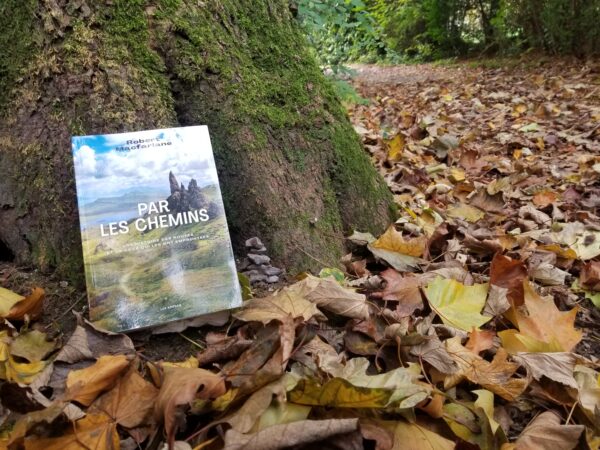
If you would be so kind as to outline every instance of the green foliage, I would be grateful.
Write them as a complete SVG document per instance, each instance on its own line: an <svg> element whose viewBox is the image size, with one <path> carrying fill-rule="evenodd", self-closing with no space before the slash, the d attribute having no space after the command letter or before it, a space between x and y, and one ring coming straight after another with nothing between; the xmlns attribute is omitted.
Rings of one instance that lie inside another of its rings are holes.
<svg viewBox="0 0 600 450"><path fill-rule="evenodd" d="M373 62L387 58L389 52L382 38L382 30L369 11L367 6L363 0L298 0L298 18L306 31L310 42L316 51L318 58L323 66L331 68L334 72L338 72L345 61L364 61Z"/></svg>
<svg viewBox="0 0 600 450"><path fill-rule="evenodd" d="M318 54L326 64L334 67L343 61L394 59L401 57L411 60L431 60L456 56L490 54L509 54L532 49L554 54L572 54L581 56L597 54L600 50L600 0L302 0L299 10L301 19Z"/></svg>

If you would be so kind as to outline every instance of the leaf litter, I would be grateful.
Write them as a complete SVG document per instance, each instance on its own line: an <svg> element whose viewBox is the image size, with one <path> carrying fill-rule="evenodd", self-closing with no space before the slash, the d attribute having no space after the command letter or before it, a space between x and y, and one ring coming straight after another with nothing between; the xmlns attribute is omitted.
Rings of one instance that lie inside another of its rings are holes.
<svg viewBox="0 0 600 450"><path fill-rule="evenodd" d="M393 191L400 218L379 237L357 230L347 239L351 252L342 259L344 271L325 267L318 276L302 273L295 282L265 297L248 299L223 327L214 322L193 345L196 353L185 359L153 360L126 335L103 332L77 315L77 327L65 342L35 321L43 316L44 291L38 288L24 295L0 289L0 314L5 322L0 332L0 448L246 449L311 448L441 449L464 448L500 449L599 448L600 438L599 314L600 292L600 143L600 67L579 64L560 68L542 62L509 69L448 68L436 68L436 82L426 77L404 77L399 85L390 74L373 83L363 76L354 81L360 94L371 101L366 105L349 105L351 118L373 160Z"/></svg>

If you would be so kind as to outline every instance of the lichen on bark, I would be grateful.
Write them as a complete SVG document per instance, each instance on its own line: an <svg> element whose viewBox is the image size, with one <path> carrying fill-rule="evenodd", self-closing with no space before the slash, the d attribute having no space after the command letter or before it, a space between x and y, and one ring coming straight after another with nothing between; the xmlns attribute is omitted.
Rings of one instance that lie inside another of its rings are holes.
<svg viewBox="0 0 600 450"><path fill-rule="evenodd" d="M332 89L307 50L306 43L283 0L248 2L215 0L199 4L182 0L115 0L111 2L61 1L45 2L9 0L10 7L20 20L1 23L7 31L1 31L0 61L11 56L14 66L0 68L7 75L2 85L9 94L0 98L0 168L8 175L0 184L0 240L15 252L17 259L73 276L79 272L80 254L69 137L74 134L95 134L194 124L209 124L230 227L238 248L245 238L259 234L279 262L292 270L312 269L324 263L334 265L341 254L343 233L354 227L379 232L391 217L391 196L362 149Z"/></svg>

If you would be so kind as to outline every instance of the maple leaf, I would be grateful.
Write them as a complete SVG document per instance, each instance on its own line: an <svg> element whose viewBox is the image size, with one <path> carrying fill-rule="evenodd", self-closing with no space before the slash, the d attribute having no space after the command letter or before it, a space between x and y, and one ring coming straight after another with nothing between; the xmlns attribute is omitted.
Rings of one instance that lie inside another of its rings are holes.
<svg viewBox="0 0 600 450"><path fill-rule="evenodd" d="M447 376L444 382L445 389L452 387L459 383L463 378L467 378L471 382L479 384L486 389L496 394L509 401L513 401L524 391L528 384L527 380L512 377L519 368L519 364L507 361L508 356L507 352L502 348L498 350L492 362L489 362L462 346L459 337L455 337L444 341L448 352L456 362L460 369L457 373Z"/></svg>
<svg viewBox="0 0 600 450"><path fill-rule="evenodd" d="M234 317L244 321L258 321L267 324L273 320L277 320L281 321L290 316L293 318L301 317L306 321L315 316L321 319L326 319L315 304L305 299L301 293L289 288L285 288L277 293L267 297L256 299L252 299L245 302L242 310L235 313Z"/></svg>
<svg viewBox="0 0 600 450"><path fill-rule="evenodd" d="M112 386L120 375L129 365L129 359L124 355L106 355L101 357L92 365L86 368L69 372L66 383L67 389L67 397L88 407L96 398L99 394Z"/></svg>
<svg viewBox="0 0 600 450"><path fill-rule="evenodd" d="M575 317L577 313L577 307L565 312L560 311L556 306L552 298L543 298L537 294L529 281L525 279L523 283L524 299L524 307L515 309L513 313L512 319L518 330L511 329L499 332L503 347L511 353L522 352L550 352L571 351L581 340L582 332L574 328Z"/></svg>
<svg viewBox="0 0 600 450"><path fill-rule="evenodd" d="M481 312L484 307L488 290L488 284L476 284L472 286L467 286L453 279L445 279L438 276L435 280L429 283L425 289L425 293L431 307L441 318L444 323L465 331L469 331L474 327L479 327L490 320L492 318L481 315Z"/></svg>
<svg viewBox="0 0 600 450"><path fill-rule="evenodd" d="M415 310L422 309L424 305L420 289L421 282L418 277L410 276L402 276L395 270L390 268L379 274L387 283L385 288L382 293L382 299L388 301L399 301L396 311L400 317L410 316Z"/></svg>
<svg viewBox="0 0 600 450"><path fill-rule="evenodd" d="M408 271L416 267L423 261L420 257L424 254L426 247L427 239L424 235L413 239L405 240L401 233L396 230L394 226L390 226L378 239L368 244L368 248L376 257L385 261L397 270L404 271Z"/></svg>
<svg viewBox="0 0 600 450"><path fill-rule="evenodd" d="M34 438L26 439L25 444L26 448L32 450L68 450L89 449L97 449L116 450L120 448L116 423L108 415L102 414L88 414L86 417L75 422L73 432L64 434L63 436L55 438Z"/></svg>

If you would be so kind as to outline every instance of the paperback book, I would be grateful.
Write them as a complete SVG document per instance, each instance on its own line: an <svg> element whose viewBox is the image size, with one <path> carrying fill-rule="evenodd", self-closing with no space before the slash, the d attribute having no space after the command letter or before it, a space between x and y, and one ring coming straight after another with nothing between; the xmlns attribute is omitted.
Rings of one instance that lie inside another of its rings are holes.
<svg viewBox="0 0 600 450"><path fill-rule="evenodd" d="M72 144L90 319L97 325L110 331L124 331L153 326L235 307L241 304L239 284L207 126L193 126L116 134L72 137Z"/></svg>

